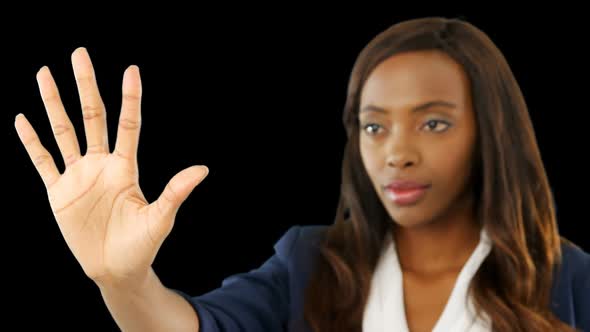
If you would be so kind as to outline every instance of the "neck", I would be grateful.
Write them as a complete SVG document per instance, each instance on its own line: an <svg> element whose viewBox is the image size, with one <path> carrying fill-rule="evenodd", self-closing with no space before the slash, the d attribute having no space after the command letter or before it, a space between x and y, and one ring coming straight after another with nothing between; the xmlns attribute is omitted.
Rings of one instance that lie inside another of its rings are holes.
<svg viewBox="0 0 590 332"><path fill-rule="evenodd" d="M393 234L402 271L422 273L459 272L471 255L480 240L480 233L481 229L475 221L470 208L466 208L425 225L409 228L395 226Z"/></svg>

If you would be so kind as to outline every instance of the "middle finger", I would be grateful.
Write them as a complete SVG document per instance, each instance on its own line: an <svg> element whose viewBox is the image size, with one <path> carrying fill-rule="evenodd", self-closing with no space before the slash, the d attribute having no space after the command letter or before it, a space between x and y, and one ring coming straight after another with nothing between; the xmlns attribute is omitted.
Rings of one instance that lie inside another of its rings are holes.
<svg viewBox="0 0 590 332"><path fill-rule="evenodd" d="M92 63L86 49L81 46L72 53L72 64L81 102L83 116L86 135L87 148L86 153L109 153L107 126L106 125L106 113L104 105L99 92Z"/></svg>

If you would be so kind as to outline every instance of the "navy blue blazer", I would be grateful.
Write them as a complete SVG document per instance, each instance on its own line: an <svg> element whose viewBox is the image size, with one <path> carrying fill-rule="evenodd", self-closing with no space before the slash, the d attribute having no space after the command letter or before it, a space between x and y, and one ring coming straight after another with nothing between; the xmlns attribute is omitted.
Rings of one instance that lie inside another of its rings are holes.
<svg viewBox="0 0 590 332"><path fill-rule="evenodd" d="M328 226L324 225L301 226L297 225L291 227L274 246L275 254L259 267L248 272L232 275L223 280L220 287L199 296L191 296L180 290L171 289L184 297L193 307L197 313L200 321L200 332L243 331L265 331L312 332L303 318L304 289L311 273L313 258L317 256L320 237ZM563 243L563 265L552 286L552 310L559 319L574 327L590 332L590 255L577 246Z"/></svg>

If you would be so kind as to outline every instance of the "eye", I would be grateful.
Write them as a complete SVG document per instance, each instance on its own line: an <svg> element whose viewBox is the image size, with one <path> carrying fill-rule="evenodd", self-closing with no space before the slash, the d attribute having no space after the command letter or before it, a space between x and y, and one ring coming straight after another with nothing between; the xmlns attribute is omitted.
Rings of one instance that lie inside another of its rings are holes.
<svg viewBox="0 0 590 332"><path fill-rule="evenodd" d="M439 130L434 130L434 132L443 132L447 130L450 126L450 123L446 121L442 120L437 120L433 119L426 122L426 126L431 129L437 128L440 123L444 124L447 126L443 128L445 129Z"/></svg>
<svg viewBox="0 0 590 332"><path fill-rule="evenodd" d="M380 125L372 123L370 123L363 126L363 130L369 134L370 135L372 135L377 129L377 127L381 127ZM367 132L367 128L372 128L371 131Z"/></svg>

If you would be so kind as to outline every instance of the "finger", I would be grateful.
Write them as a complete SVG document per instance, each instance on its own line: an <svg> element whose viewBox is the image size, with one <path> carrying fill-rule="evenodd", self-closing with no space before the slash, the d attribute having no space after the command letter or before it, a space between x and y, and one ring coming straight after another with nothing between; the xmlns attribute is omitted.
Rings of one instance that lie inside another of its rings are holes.
<svg viewBox="0 0 590 332"><path fill-rule="evenodd" d="M122 92L122 107L119 122L116 145L114 153L126 159L136 160L137 157L138 143L141 124L141 101L142 89L139 68L136 66L130 66L124 73Z"/></svg>
<svg viewBox="0 0 590 332"><path fill-rule="evenodd" d="M45 106L54 135L58 145L66 167L72 164L80 158L80 152L79 145L76 134L71 121L66 113L60 97L58 89L48 67L44 66L37 74L37 79L42 99Z"/></svg>
<svg viewBox="0 0 590 332"><path fill-rule="evenodd" d="M147 215L157 215L159 218L150 218L147 220L153 220L153 224L147 226L151 229L150 233L159 238L165 237L171 230L174 218L180 206L196 186L208 175L209 171L206 166L192 166L178 173L170 180L162 193L157 200L148 206L151 211Z"/></svg>
<svg viewBox="0 0 590 332"><path fill-rule="evenodd" d="M15 125L18 135L35 167L40 175L44 183L46 188L48 188L57 181L60 176L60 174L56 166L52 157L42 145L35 131L29 122L23 114L18 114L15 120Z"/></svg>
<svg viewBox="0 0 590 332"><path fill-rule="evenodd" d="M81 47L75 50L72 55L72 64L77 85L81 104L84 122L87 147L86 153L106 153L110 152L108 144L108 136L106 122L106 112L98 88L92 63L90 58L86 49Z"/></svg>

